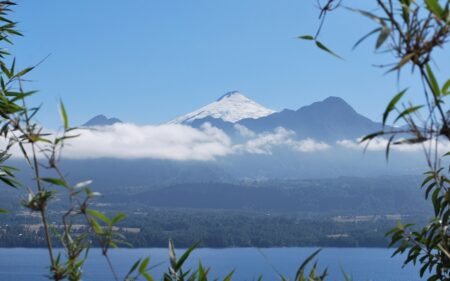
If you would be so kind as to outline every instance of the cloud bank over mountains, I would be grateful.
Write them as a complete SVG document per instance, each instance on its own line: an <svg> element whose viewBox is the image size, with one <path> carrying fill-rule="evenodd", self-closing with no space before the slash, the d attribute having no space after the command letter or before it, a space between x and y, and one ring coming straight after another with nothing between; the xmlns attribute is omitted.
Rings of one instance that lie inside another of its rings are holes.
<svg viewBox="0 0 450 281"><path fill-rule="evenodd" d="M333 97L293 110L286 109L278 112L268 109L237 92L230 92L212 103L163 125L137 125L123 122L118 119L99 115L91 119L75 132L79 137L68 140L62 155L64 158L75 159L115 158L120 159L153 159L183 161L210 161L229 156L262 155L274 155L281 151L286 158L303 156L307 158L316 153L321 153L330 159L338 152L344 151L345 157L362 152L366 145L360 143L360 137L381 129L381 124L373 121L358 113L341 98ZM373 141L366 147L367 151L384 151L388 142L386 139L380 138ZM394 151L411 153L423 150L421 145L391 146ZM17 147L16 155L21 154Z"/></svg>
<svg viewBox="0 0 450 281"><path fill-rule="evenodd" d="M240 143L235 143L224 131L207 123L203 124L199 129L180 124L166 124L155 126L141 126L124 123L118 123L110 126L103 126L80 130L75 132L81 136L68 141L63 153L63 157L75 159L103 158L105 157L112 158L135 159L146 158L172 160L190 160L209 161L221 157L234 154L265 154L270 155L275 147L283 146L298 152L307 153L330 149L330 145L323 142L317 142L312 139L295 140L295 132L278 127L275 131L258 134L249 130L243 126L239 127L239 132L244 140Z"/></svg>
<svg viewBox="0 0 450 281"><path fill-rule="evenodd" d="M80 137L69 140L63 152L63 157L74 159L109 158L130 159L142 159L146 158L183 161L187 160L204 161L211 161L223 156L252 154L271 155L278 148L288 149L297 154L325 152L330 153L337 149L346 149L350 152L361 153L366 145L358 140L340 140L335 143L328 143L310 138L297 139L294 131L279 127L270 132L256 133L242 126L238 127L237 132L241 137L239 144L222 130L207 123L198 128L180 124L167 124L155 126L141 126L124 123L120 123L112 125L79 130ZM386 147L388 141L382 138L373 141L367 146L367 150L383 152ZM393 150L401 152L420 152L423 147L419 145L400 145L392 146Z"/></svg>

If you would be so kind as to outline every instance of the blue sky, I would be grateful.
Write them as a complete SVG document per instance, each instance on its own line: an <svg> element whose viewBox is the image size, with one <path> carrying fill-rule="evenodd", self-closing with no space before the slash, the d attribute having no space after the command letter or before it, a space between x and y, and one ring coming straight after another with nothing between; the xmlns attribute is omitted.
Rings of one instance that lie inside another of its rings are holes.
<svg viewBox="0 0 450 281"><path fill-rule="evenodd" d="M389 63L389 58L373 55L373 41L369 40L355 51L351 50L352 44L374 26L368 20L345 10L332 13L325 24L322 40L344 57L344 62L325 54L306 42L295 39L296 36L314 32L318 24L316 1L231 0L223 1L202 0L188 1L183 0L163 1L138 0L130 1L68 1L20 1L14 16L18 20L25 37L17 40L13 50L22 66L36 63L51 54L31 75L32 83L28 86L41 91L34 101L44 106L39 118L45 126L54 127L58 124L57 102L60 98L66 103L72 123L76 125L83 123L92 116L101 113L139 124L155 124L164 122L205 105L230 90L238 90L265 106L278 110L285 108L294 109L332 95L342 97L360 112L373 119L378 119L390 98L398 89L412 84L406 74L398 86L395 75L383 76L383 70L371 66L372 63ZM450 66L443 66L440 76L449 72ZM450 57L446 54L440 56L448 62Z"/></svg>

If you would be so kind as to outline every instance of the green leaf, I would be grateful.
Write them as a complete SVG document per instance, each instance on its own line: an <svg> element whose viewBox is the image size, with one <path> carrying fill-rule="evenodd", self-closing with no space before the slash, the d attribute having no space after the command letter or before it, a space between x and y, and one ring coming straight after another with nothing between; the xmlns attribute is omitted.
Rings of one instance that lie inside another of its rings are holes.
<svg viewBox="0 0 450 281"><path fill-rule="evenodd" d="M409 144L413 144L422 143L426 141L428 139L424 137L414 137L416 138L412 138L404 139L400 140L393 143L394 145Z"/></svg>
<svg viewBox="0 0 450 281"><path fill-rule="evenodd" d="M62 120L63 120L64 128L66 131L69 127L69 125L67 113L64 105L62 101L60 101L60 111Z"/></svg>
<svg viewBox="0 0 450 281"><path fill-rule="evenodd" d="M141 273L141 275L148 281L154 281L154 278L148 273L146 272Z"/></svg>
<svg viewBox="0 0 450 281"><path fill-rule="evenodd" d="M115 217L111 218L113 219L111 220L113 225L114 225L123 220L126 218L126 214L122 213L118 213Z"/></svg>
<svg viewBox="0 0 450 281"><path fill-rule="evenodd" d="M176 268L176 270L180 269L186 260L192 252L193 250L197 248L200 243L201 242L197 242L184 252L182 256L179 259L176 264L175 270Z"/></svg>
<svg viewBox="0 0 450 281"><path fill-rule="evenodd" d="M342 59L342 57L341 57L332 51L327 47L319 41L315 41L316 46L322 50L340 59Z"/></svg>
<svg viewBox="0 0 450 281"><path fill-rule="evenodd" d="M104 233L102 228L95 219L91 219L90 221L91 225L93 228L95 232L95 233L100 234Z"/></svg>
<svg viewBox="0 0 450 281"><path fill-rule="evenodd" d="M93 217L94 217L101 220L108 225L111 225L111 221L107 216L100 212L96 210L90 209L86 209L86 213Z"/></svg>
<svg viewBox="0 0 450 281"><path fill-rule="evenodd" d="M390 69L385 73L388 73L394 71L399 70L406 64L414 57L415 53L409 53L402 57L402 58L396 66Z"/></svg>
<svg viewBox="0 0 450 281"><path fill-rule="evenodd" d="M302 35L304 36L299 36L298 39L307 40L314 40L314 36L308 35Z"/></svg>
<svg viewBox="0 0 450 281"><path fill-rule="evenodd" d="M295 280L299 280L300 277L303 276L305 268L315 257L316 256L320 253L321 249L319 249L313 253L308 257L306 258L298 269L295 278Z"/></svg>
<svg viewBox="0 0 450 281"><path fill-rule="evenodd" d="M348 10L358 13L378 23L385 25L384 20L384 19L370 12L363 10L358 9L348 8Z"/></svg>
<svg viewBox="0 0 450 281"><path fill-rule="evenodd" d="M449 88L450 90L450 78L449 81L448 79L442 88L441 91L443 95L449 95L450 93Z"/></svg>
<svg viewBox="0 0 450 281"><path fill-rule="evenodd" d="M398 115L396 119L395 119L393 123L395 123L400 119L415 112L423 107L423 105L419 105L417 106L413 106L406 109Z"/></svg>
<svg viewBox="0 0 450 281"><path fill-rule="evenodd" d="M66 182L62 179L56 178L41 178L42 181L50 183L54 185L66 187L66 188L68 187Z"/></svg>
<svg viewBox="0 0 450 281"><path fill-rule="evenodd" d="M378 136L383 135L386 133L383 131L379 131L377 132L376 132L369 134L365 136L361 139L360 143L362 143L368 140L371 140Z"/></svg>
<svg viewBox="0 0 450 281"><path fill-rule="evenodd" d="M0 63L0 66L2 71L7 77L9 80L12 76L12 75L9 70L4 64L5 63Z"/></svg>
<svg viewBox="0 0 450 281"><path fill-rule="evenodd" d="M396 135L392 135L389 139L388 143L386 147L385 155L387 160L389 159L390 148L392 143L395 136Z"/></svg>
<svg viewBox="0 0 450 281"><path fill-rule="evenodd" d="M14 188L18 188L20 185L21 184L17 181L13 179L8 177L0 176L0 181L1 181L9 186Z"/></svg>
<svg viewBox="0 0 450 281"><path fill-rule="evenodd" d="M146 272L146 270L148 266L150 259L150 257L148 257L144 259L141 263L139 267L139 273L144 274L142 273Z"/></svg>
<svg viewBox="0 0 450 281"><path fill-rule="evenodd" d="M234 276L235 270L231 271L223 280L224 281L231 281L232 279L233 274Z"/></svg>
<svg viewBox="0 0 450 281"><path fill-rule="evenodd" d="M15 77L21 77L25 75L29 72L33 70L35 68L33 67L29 67L24 69L18 73L13 76Z"/></svg>
<svg viewBox="0 0 450 281"><path fill-rule="evenodd" d="M427 76L429 81L431 85L430 86L433 93L436 97L440 96L440 91L438 83L429 65L427 63L426 68Z"/></svg>
<svg viewBox="0 0 450 281"><path fill-rule="evenodd" d="M440 204L440 200L439 202L438 198L440 191L440 190L441 189L437 188L433 191L432 196L432 201L436 217L438 215L441 208Z"/></svg>
<svg viewBox="0 0 450 281"><path fill-rule="evenodd" d="M383 112L383 117L382 119L383 127L386 123L386 121L390 113L390 112L394 110L396 105L401 98L406 93L407 89L404 89L393 97L391 101L389 103L384 113Z"/></svg>
<svg viewBox="0 0 450 281"><path fill-rule="evenodd" d="M0 208L0 213L8 213L8 210Z"/></svg>
<svg viewBox="0 0 450 281"><path fill-rule="evenodd" d="M379 49L383 44L386 40L390 34L391 33L391 29L389 27L385 26L384 25L380 32L376 43L375 49Z"/></svg>
<svg viewBox="0 0 450 281"><path fill-rule="evenodd" d="M354 45L352 49L354 50L357 46L358 46L365 40L372 35L376 33L381 31L383 29L380 27L378 28L377 28L368 33L359 39Z"/></svg>
<svg viewBox="0 0 450 281"><path fill-rule="evenodd" d="M130 269L126 276L125 277L126 280L137 268L141 260L139 259L140 260L136 261Z"/></svg>
<svg viewBox="0 0 450 281"><path fill-rule="evenodd" d="M426 5L428 10L430 11L436 16L441 20L444 13L443 9L440 5L438 0L425 0Z"/></svg>

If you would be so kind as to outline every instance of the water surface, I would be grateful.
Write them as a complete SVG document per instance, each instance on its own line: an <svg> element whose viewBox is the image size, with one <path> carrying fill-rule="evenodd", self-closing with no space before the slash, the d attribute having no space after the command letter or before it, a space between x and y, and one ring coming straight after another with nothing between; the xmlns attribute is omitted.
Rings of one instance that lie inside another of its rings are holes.
<svg viewBox="0 0 450 281"><path fill-rule="evenodd" d="M200 259L205 266L210 267L212 276L217 277L224 277L230 270L235 270L234 280L253 280L263 273L264 280L279 280L277 272L281 273L292 280L298 267L305 258L318 248L269 248L265 249L249 248L238 248L216 249L203 248L195 251L187 264L189 266L197 266ZM406 267L402 269L402 257L391 258L392 250L376 248L324 248L319 256L319 264L320 268L328 267L330 272L329 280L342 280L342 268L357 281L418 281L418 269L411 266ZM0 249L0 281L32 281L48 280L45 276L48 269L48 258L46 249L34 249L15 248L11 249ZM156 248L146 249L118 249L110 251L111 258L120 276L124 276L135 261L140 258L151 255L150 266L163 263L150 271L157 280L161 280L162 272L168 268L168 249ZM106 262L98 249L91 249L90 256L85 268L85 276L83 280L102 281L109 281L113 280Z"/></svg>

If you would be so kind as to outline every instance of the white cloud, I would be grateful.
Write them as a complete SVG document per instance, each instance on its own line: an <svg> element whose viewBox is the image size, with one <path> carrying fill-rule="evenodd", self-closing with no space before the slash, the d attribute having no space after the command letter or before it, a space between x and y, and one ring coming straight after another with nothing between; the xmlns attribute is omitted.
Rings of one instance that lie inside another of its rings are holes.
<svg viewBox="0 0 450 281"><path fill-rule="evenodd" d="M328 149L331 147L327 144L322 142L317 142L310 138L303 140L298 141L294 139L295 134L292 130L287 130L281 127L278 127L272 132L263 133L255 136L251 139L242 144L235 145L234 150L238 152L244 152L254 154L272 154L273 147L283 145L291 148L294 150L301 152L314 152Z"/></svg>
<svg viewBox="0 0 450 281"><path fill-rule="evenodd" d="M337 141L337 145L350 149L361 150L365 149L368 151L385 151L388 144L388 139L379 137L374 139L369 142L360 142L361 139L353 140L343 140ZM436 142L427 141L421 144L411 144L391 145L390 149L394 151L405 152L422 152L424 148L435 147ZM450 151L450 145L448 142L440 141L438 143L438 151L443 152Z"/></svg>
<svg viewBox="0 0 450 281"><path fill-rule="evenodd" d="M310 138L308 138L303 140L297 141L292 142L292 147L296 150L302 152L313 152L325 150L326 150L332 147L331 146L323 142L318 142Z"/></svg>
<svg viewBox="0 0 450 281"><path fill-rule="evenodd" d="M255 132L254 132L246 127L240 124L235 124L234 127L239 133L242 137L249 138L255 137L256 136Z"/></svg>
<svg viewBox="0 0 450 281"><path fill-rule="evenodd" d="M321 151L331 148L328 144L310 139L296 140L294 132L280 127L271 132L258 134L241 125L235 127L245 139L242 143L233 143L228 135L218 128L206 122L201 128L193 128L189 126L177 124L169 124L154 126L141 126L124 123L120 123L109 126L96 127L91 129L78 129L72 133L80 136L66 141L62 154L62 158L77 159L112 158L129 159L139 159L148 158L152 159L209 161L221 157L233 154L272 154L274 147L284 146L298 152L304 153ZM9 152L15 157L21 157L22 154L17 144ZM25 146L26 150L30 153L30 148Z"/></svg>
<svg viewBox="0 0 450 281"><path fill-rule="evenodd" d="M95 158L104 157L127 158L150 158L176 160L212 160L219 156L223 156L231 153L230 147L231 142L228 136L222 131L208 124L204 124L201 129L197 129L187 126L175 124L171 124L155 126L139 126L131 124L115 124L111 126L99 127L92 130L83 130L78 138L71 140L63 152L63 156L69 158Z"/></svg>

